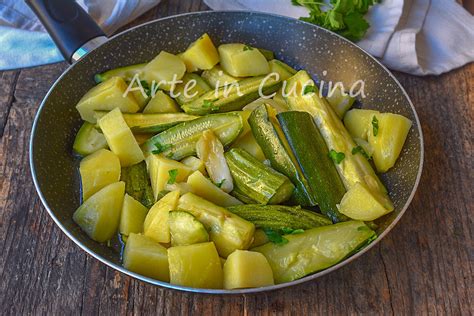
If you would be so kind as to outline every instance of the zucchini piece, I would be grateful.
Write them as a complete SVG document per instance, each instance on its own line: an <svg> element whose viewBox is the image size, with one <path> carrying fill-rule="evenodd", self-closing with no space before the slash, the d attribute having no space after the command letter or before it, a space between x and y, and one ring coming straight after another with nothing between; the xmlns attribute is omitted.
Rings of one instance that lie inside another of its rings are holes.
<svg viewBox="0 0 474 316"><path fill-rule="evenodd" d="M288 243L282 245L280 244L268 243L262 246L251 249L263 254L267 259L272 269L274 278L277 284L288 282L301 278L309 274L325 269L334 265L369 243L376 238L376 233L372 230L361 221L349 221L326 226L319 227L308 230L300 234L290 235L283 236L288 240Z"/></svg>
<svg viewBox="0 0 474 316"><path fill-rule="evenodd" d="M267 61L270 61L274 59L274 55L273 51L261 48L257 48L262 55L264 56Z"/></svg>
<svg viewBox="0 0 474 316"><path fill-rule="evenodd" d="M181 123L164 131L148 140L142 147L146 153L155 152L159 152L172 159L179 160L196 154L196 143L200 138L203 131L210 129L214 132L224 146L228 145L235 140L242 130L243 124L241 113L237 112L229 113L209 115L194 120Z"/></svg>
<svg viewBox="0 0 474 316"><path fill-rule="evenodd" d="M155 81L157 85L161 88L168 91L174 89L176 83L173 83L173 79L178 80L182 78L186 71L186 67L182 59L175 55L169 53L165 51L161 51L156 57L143 67L142 72L142 78L149 83Z"/></svg>
<svg viewBox="0 0 474 316"><path fill-rule="evenodd" d="M77 209L73 215L73 219L90 238L98 242L105 242L111 239L115 234L119 226L120 215L124 196L125 183L121 182L117 182L110 184L94 194Z"/></svg>
<svg viewBox="0 0 474 316"><path fill-rule="evenodd" d="M122 168L121 173L120 180L126 182L126 193L135 199L148 208L152 207L155 201L153 191L151 185L149 176L147 170L145 160L139 163L128 167Z"/></svg>
<svg viewBox="0 0 474 316"><path fill-rule="evenodd" d="M169 243L171 239L170 238L170 234L168 221L169 217L169 212L177 208L180 194L179 191L174 191L166 194L157 202L153 206L149 211L145 219L144 224L144 235L145 235L160 243Z"/></svg>
<svg viewBox="0 0 474 316"><path fill-rule="evenodd" d="M233 190L233 182L231 174L224 155L224 149L222 144L212 131L213 130L207 130L203 132L201 137L196 144L196 151L198 156L204 163L208 174L211 180L225 192L228 193Z"/></svg>
<svg viewBox="0 0 474 316"><path fill-rule="evenodd" d="M171 96L175 97L175 99L179 105L183 105L183 104L191 102L199 97L205 93L211 90L211 88L199 75L195 74L185 74L182 79L183 82L177 85L175 89L172 92Z"/></svg>
<svg viewBox="0 0 474 316"><path fill-rule="evenodd" d="M270 71L272 73L278 73L280 77L280 80L285 80L296 74L297 71L288 65L278 60L274 59L269 61Z"/></svg>
<svg viewBox="0 0 474 316"><path fill-rule="evenodd" d="M272 270L266 258L260 253L251 251L237 250L227 257L223 270L224 274L224 280L223 284L225 289L252 288L268 286L274 285L273 274Z"/></svg>
<svg viewBox="0 0 474 316"><path fill-rule="evenodd" d="M262 162L266 159L266 158L262 150L252 133L248 133L243 136L238 138L232 145L231 148L240 148L245 150L248 152L258 160Z"/></svg>
<svg viewBox="0 0 474 316"><path fill-rule="evenodd" d="M149 114L135 113L133 114L123 114L123 117L126 123L133 133L138 134L158 133L168 129L169 128L183 122L193 120L199 117L183 113L167 113ZM99 119L107 114L107 112L99 111L96 114L96 118Z"/></svg>
<svg viewBox="0 0 474 316"><path fill-rule="evenodd" d="M298 229L302 229L306 230L311 228L333 224L331 220L325 216L308 210L303 209L299 206L267 205L260 205L256 204L252 205L247 204L227 207L229 211L253 223L258 228L267 228L275 230L279 230L285 228Z"/></svg>
<svg viewBox="0 0 474 316"><path fill-rule="evenodd" d="M212 88L218 88L230 84L238 82L240 79L232 76L225 72L220 65L215 65L212 69L203 71L201 75L203 79L207 81Z"/></svg>
<svg viewBox="0 0 474 316"><path fill-rule="evenodd" d="M369 131L372 127L372 120L374 116L380 114L380 112L374 110L362 109L352 109L345 114L344 119L344 124L350 134L354 138L359 138L367 141Z"/></svg>
<svg viewBox="0 0 474 316"><path fill-rule="evenodd" d="M200 197L191 193L186 193L179 199L178 210L182 210L187 211L196 217L209 231L211 241L215 243L217 249L221 257L226 258L231 253L237 249L246 249L251 245L255 228L253 224L231 213L224 208L218 206Z"/></svg>
<svg viewBox="0 0 474 316"><path fill-rule="evenodd" d="M375 173L367 159L361 155L352 155L352 150L356 146L352 138L332 108L325 99L319 97L319 92L308 74L304 71L300 71L288 80L288 84L286 91L288 96L287 101L291 109L297 111L304 111L311 114L329 150L333 150L344 154L345 158L338 164L336 164L336 168L347 190L349 190L355 183L359 182L367 185L370 191L382 198L384 207L388 210L393 210L393 205L389 198L385 187ZM305 85L312 85L312 92L304 94Z"/></svg>
<svg viewBox="0 0 474 316"><path fill-rule="evenodd" d="M205 242L209 242L209 235L203 224L198 221L193 215L187 212L183 211L170 211L169 214L169 226L171 238L171 246L182 246Z"/></svg>
<svg viewBox="0 0 474 316"><path fill-rule="evenodd" d="M139 107L139 111L142 111L149 101L150 99L151 98L147 95L148 96L144 97L140 90L135 90L130 92L133 96L135 100L136 100Z"/></svg>
<svg viewBox="0 0 474 316"><path fill-rule="evenodd" d="M121 112L132 113L139 111L140 107L133 95L129 93L124 98L124 94L127 89L127 85L123 79L119 77L112 77L89 90L81 99L76 106L77 109L82 119L91 123L96 123L95 115L95 111L109 111L119 107Z"/></svg>
<svg viewBox="0 0 474 316"><path fill-rule="evenodd" d="M233 76L238 77L256 76L265 75L271 71L267 60L263 54L257 49L244 44L234 43L223 44L218 47L218 51L219 53L221 66L225 71Z"/></svg>
<svg viewBox="0 0 474 316"><path fill-rule="evenodd" d="M190 45L180 56L185 63L188 72L193 72L202 69L200 70L210 69L214 66L219 62L219 55L217 50L208 34L205 33Z"/></svg>
<svg viewBox="0 0 474 316"><path fill-rule="evenodd" d="M265 95L267 95L276 91L281 87L281 80L274 77L276 76L260 76L244 79L231 85L221 87L213 91L209 91L193 101L182 106L182 108L186 113L194 115L205 115L214 112L226 112L239 110L249 103L261 97L259 90Z"/></svg>
<svg viewBox="0 0 474 316"><path fill-rule="evenodd" d="M254 238L252 245L251 244L250 248L254 248L265 244L269 242L268 236L266 234L263 229L259 228L255 229Z"/></svg>
<svg viewBox="0 0 474 316"><path fill-rule="evenodd" d="M193 244L194 245L172 247L168 249L168 255L170 275L170 283L178 285L196 288L217 289L222 288L223 280L223 273L220 259L215 246L212 242Z"/></svg>
<svg viewBox="0 0 474 316"><path fill-rule="evenodd" d="M234 181L235 190L240 193L261 204L278 204L289 199L295 187L288 178L282 174L263 164L247 152L241 149L234 148L225 154L226 159Z"/></svg>
<svg viewBox="0 0 474 316"><path fill-rule="evenodd" d="M202 160L194 156L189 156L185 158L180 162L191 168L192 171L200 171L201 174L206 175L207 175L207 173L205 167L205 166Z"/></svg>
<svg viewBox="0 0 474 316"><path fill-rule="evenodd" d="M260 98L246 105L242 110L245 111L252 111L264 104L265 104L272 107L277 113L288 111L288 107L285 102L284 106L281 103L277 102L272 99L268 99Z"/></svg>
<svg viewBox="0 0 474 316"><path fill-rule="evenodd" d="M337 88L333 89L332 93L326 97L327 102L329 103L336 113L340 119L342 119L347 111L350 109L355 101L355 98L345 93L341 87L335 87Z"/></svg>
<svg viewBox="0 0 474 316"><path fill-rule="evenodd" d="M135 75L140 73L145 65L147 64L145 63L140 63L142 64L138 64L130 65L109 70L105 72L97 74L93 77L96 83L100 83L105 81L113 77L119 77L126 81L131 81Z"/></svg>
<svg viewBox="0 0 474 316"><path fill-rule="evenodd" d="M158 280L166 282L170 281L167 249L147 236L131 233L127 240L123 255L123 266L127 269L133 272Z"/></svg>
<svg viewBox="0 0 474 316"><path fill-rule="evenodd" d="M179 182L181 183L166 184L165 189L159 193L163 192L170 191L179 191L180 195L187 194L185 193L191 192L191 189L189 185L185 182Z"/></svg>
<svg viewBox="0 0 474 316"><path fill-rule="evenodd" d="M187 183L190 187L190 192L199 196L219 206L226 207L234 205L238 205L243 204L239 200L225 192L202 174L200 171L196 171L188 177Z"/></svg>
<svg viewBox="0 0 474 316"><path fill-rule="evenodd" d="M144 155L126 122L118 107L107 114L98 121L100 127L112 152L116 154L120 160L121 166L126 167L140 162L144 160Z"/></svg>
<svg viewBox="0 0 474 316"><path fill-rule="evenodd" d="M148 209L139 202L129 195L125 193L120 219L119 232L123 235L128 236L132 233L141 233L143 230L143 224L148 211Z"/></svg>
<svg viewBox="0 0 474 316"><path fill-rule="evenodd" d="M285 99L282 94L282 89L279 89L276 94L273 98L272 100L280 105L280 108L286 109L286 111L289 110L288 104L287 103ZM279 111L282 112L284 111Z"/></svg>
<svg viewBox="0 0 474 316"><path fill-rule="evenodd" d="M305 177L311 188L314 197L322 213L328 216L334 222L346 220L345 216L339 213L337 206L340 202L346 191L333 162L329 156L329 151L310 114L303 112L289 111L277 115L278 120L284 133L289 145L301 168Z"/></svg>
<svg viewBox="0 0 474 316"><path fill-rule="evenodd" d="M276 170L289 177L292 182L295 186L292 199L298 204L305 206L315 206L317 203L311 188L290 148L290 147L276 118L276 111L268 105L261 105L253 111L249 119L249 123L252 129L253 134L257 142L260 146L266 158L270 160L271 166Z"/></svg>
<svg viewBox="0 0 474 316"><path fill-rule="evenodd" d="M144 114L163 113L171 113L180 112L180 108L173 99L161 90L158 90L155 94L150 100L146 106L143 111Z"/></svg>
<svg viewBox="0 0 474 316"><path fill-rule="evenodd" d="M81 160L79 169L81 180L82 201L86 201L91 196L108 185L119 181L121 175L120 162L117 156L109 150L101 149Z"/></svg>
<svg viewBox="0 0 474 316"><path fill-rule="evenodd" d="M74 141L73 148L74 152L82 156L86 156L95 152L99 150L108 148L107 142L104 136L100 131L95 128L95 125L85 121L77 133Z"/></svg>

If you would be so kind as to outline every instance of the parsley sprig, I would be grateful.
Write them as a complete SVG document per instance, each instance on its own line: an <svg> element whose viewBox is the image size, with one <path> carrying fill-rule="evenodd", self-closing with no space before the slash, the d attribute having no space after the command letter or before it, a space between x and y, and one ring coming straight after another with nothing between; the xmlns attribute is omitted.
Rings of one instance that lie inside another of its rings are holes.
<svg viewBox="0 0 474 316"><path fill-rule="evenodd" d="M167 182L167 184L174 184L176 181L177 176L179 172L178 169L172 169L168 171L169 178Z"/></svg>
<svg viewBox="0 0 474 316"><path fill-rule="evenodd" d="M345 157L345 154L342 152L338 152L332 149L331 149L328 155L336 164L340 164Z"/></svg>
<svg viewBox="0 0 474 316"><path fill-rule="evenodd" d="M282 236L284 235L297 234L303 233L305 231L302 229L294 229L287 227L282 228L276 230L271 228L265 227L267 228L263 228L263 230L267 237L269 241L278 245L283 245L289 242L290 241L286 238Z"/></svg>

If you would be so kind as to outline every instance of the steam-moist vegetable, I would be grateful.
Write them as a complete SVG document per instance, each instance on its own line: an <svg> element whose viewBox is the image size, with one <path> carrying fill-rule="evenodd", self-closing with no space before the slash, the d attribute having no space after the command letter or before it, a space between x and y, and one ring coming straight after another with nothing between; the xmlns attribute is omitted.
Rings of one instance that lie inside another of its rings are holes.
<svg viewBox="0 0 474 316"><path fill-rule="evenodd" d="M117 68L109 70L105 72L97 74L93 77L96 83L100 83L109 79L113 77L119 77L123 79L125 81L131 81L135 75L140 73L145 65L146 65L146 63L142 63L140 64L136 64Z"/></svg>
<svg viewBox="0 0 474 316"><path fill-rule="evenodd" d="M225 289L252 288L274 285L272 270L266 258L260 253L251 251L235 250L227 259L224 265L223 271L224 273L224 280L223 285Z"/></svg>
<svg viewBox="0 0 474 316"><path fill-rule="evenodd" d="M165 282L170 282L168 258L167 249L152 239L143 235L131 233L127 240L123 255L123 264L125 268L136 273Z"/></svg>
<svg viewBox="0 0 474 316"><path fill-rule="evenodd" d="M360 221L349 221L315 228L305 231L304 233L284 236L289 242L282 245L280 244L268 243L262 246L251 249L263 254L267 259L272 269L275 282L276 284L293 281L312 273L325 269L339 262L371 241L376 238L376 233Z"/></svg>
<svg viewBox="0 0 474 316"><path fill-rule="evenodd" d="M272 73L278 73L280 77L281 80L285 80L296 74L296 70L281 61L274 59L269 61L270 71Z"/></svg>
<svg viewBox="0 0 474 316"><path fill-rule="evenodd" d="M289 110L287 105L286 104L286 103L283 104L273 100L274 99L268 99L260 98L246 105L242 110L247 111L252 111L261 106L262 105L266 105L271 107L278 113L284 112Z"/></svg>
<svg viewBox="0 0 474 316"><path fill-rule="evenodd" d="M188 177L187 182L190 188L190 192L191 192L217 205L224 207L243 204L239 200L227 193L222 190L218 185L214 184L211 180L207 178L199 171L196 171Z"/></svg>
<svg viewBox="0 0 474 316"><path fill-rule="evenodd" d="M86 156L95 152L98 150L107 148L107 143L104 135L95 128L95 125L88 122L84 122L76 135L75 140L73 146L73 150L78 154L82 156Z"/></svg>
<svg viewBox="0 0 474 316"><path fill-rule="evenodd" d="M124 98L124 94L127 89L127 85L123 79L119 77L112 77L89 90L81 99L76 106L76 108L80 114L82 119L91 123L96 123L95 115L94 111L109 111L118 108L120 111L128 113L136 113L140 108L137 102L131 93L127 94Z"/></svg>
<svg viewBox="0 0 474 316"><path fill-rule="evenodd" d="M267 60L268 61L270 61L274 59L274 53L270 50L265 49L261 48L257 48Z"/></svg>
<svg viewBox="0 0 474 316"><path fill-rule="evenodd" d="M144 158L143 154L134 137L130 129L126 123L120 110L117 108L107 114L99 120L99 125L103 133L112 152L116 154L120 161L122 167L129 166L141 162Z"/></svg>
<svg viewBox="0 0 474 316"><path fill-rule="evenodd" d="M215 65L212 69L203 71L201 75L203 79L207 81L212 88L218 88L230 84L238 82L240 79L236 77L230 75L224 71L220 65Z"/></svg>
<svg viewBox="0 0 474 316"><path fill-rule="evenodd" d="M120 162L117 156L109 150L101 149L81 160L79 170L81 177L82 200L85 201L92 195L108 185L120 181L121 171Z"/></svg>
<svg viewBox="0 0 474 316"><path fill-rule="evenodd" d="M178 205L178 200L180 195L178 191L173 191L168 193L157 202L153 206L149 211L145 219L144 224L144 235L145 235L160 243L169 243L171 239L170 238L170 234L168 221L169 217L169 212L176 209Z"/></svg>
<svg viewBox="0 0 474 316"><path fill-rule="evenodd" d="M143 111L144 114L163 113L171 113L180 112L180 109L176 102L169 96L161 90L158 90L155 94L150 100L147 104Z"/></svg>
<svg viewBox="0 0 474 316"><path fill-rule="evenodd" d="M153 80L162 89L169 91L173 89L175 85L172 83L173 79L180 80L183 76L186 71L186 67L182 59L175 55L169 53L165 51L161 51L156 57L145 66L143 67L141 76L140 78L146 81L152 85Z"/></svg>
<svg viewBox="0 0 474 316"><path fill-rule="evenodd" d="M226 153L225 156L234 181L234 190L256 202L262 204L278 204L289 199L295 187L288 178L282 174L263 164L244 150L236 148L233 148Z"/></svg>
<svg viewBox="0 0 474 316"><path fill-rule="evenodd" d="M198 156L204 163L210 178L219 188L228 193L233 190L233 182L231 174L224 155L224 149L222 144L212 131L213 130L207 130L203 132L201 137L196 144L196 151Z"/></svg>
<svg viewBox="0 0 474 316"><path fill-rule="evenodd" d="M178 285L199 288L217 289L222 288L223 280L223 275L221 262L213 242L209 242L190 245L173 247L168 249L168 257L170 273L170 283Z"/></svg>
<svg viewBox="0 0 474 316"><path fill-rule="evenodd" d="M193 171L189 167L177 161L166 158L160 155L151 154L146 158L147 168L150 175L151 183L153 189L155 200L157 200L158 194L163 190L164 190L167 183L172 184L176 182L181 182L186 181L187 177Z"/></svg>
<svg viewBox="0 0 474 316"><path fill-rule="evenodd" d="M209 115L190 121L184 122L177 125L153 137L142 146L145 152L152 152L159 153L172 159L179 160L196 154L196 144L205 130L211 129L225 147L235 140L242 130L243 124L241 113L237 112L228 113Z"/></svg>
<svg viewBox="0 0 474 316"><path fill-rule="evenodd" d="M325 143L310 114L306 112L289 111L277 115L280 124L287 141L302 170L304 176L311 188L312 195L316 201L322 213L329 217L334 223L346 219L343 215L339 213L337 207L346 191L333 162L328 155L329 151Z"/></svg>
<svg viewBox="0 0 474 316"><path fill-rule="evenodd" d="M231 213L224 208L218 206L192 193L186 193L179 200L178 209L187 211L196 217L199 221L205 225L209 232L210 238L215 244L220 256L225 258L231 253L237 249L248 249L252 241L255 228L253 224Z"/></svg>
<svg viewBox="0 0 474 316"><path fill-rule="evenodd" d="M376 167L379 172L385 172L394 166L397 159L402 149L407 136L412 124L410 120L400 115L387 113L373 115L377 121L377 127L375 127L375 119L371 125L368 136L369 143L373 149L373 159Z"/></svg>
<svg viewBox="0 0 474 316"><path fill-rule="evenodd" d="M125 183L121 182L115 182L103 188L93 195L78 208L73 215L73 219L90 238L99 242L104 242L110 240L114 235L118 229L123 200L124 199Z"/></svg>
<svg viewBox="0 0 474 316"><path fill-rule="evenodd" d="M146 167L145 160L139 163L122 169L120 179L126 183L126 193L135 199L149 209L153 205L155 201L153 191L151 186L150 179Z"/></svg>
<svg viewBox="0 0 474 316"><path fill-rule="evenodd" d="M170 211L169 214L169 226L171 238L171 246L182 246L206 242L209 241L209 235L205 227L191 214L187 212L183 211Z"/></svg>
<svg viewBox="0 0 474 316"><path fill-rule="evenodd" d="M257 142L253 134L251 133L246 133L244 136L240 137L232 144L232 148L240 148L245 150L249 153L254 157L260 161L263 162L266 158L261 148Z"/></svg>
<svg viewBox="0 0 474 316"><path fill-rule="evenodd" d="M143 224L148 211L148 209L139 202L132 197L127 194L126 193L123 202L121 214L120 219L119 232L123 235L128 236L132 233L141 233L143 230Z"/></svg>
<svg viewBox="0 0 474 316"><path fill-rule="evenodd" d="M355 100L355 98L346 93L341 87L337 86L332 89L326 98L328 102L332 107L338 116L338 117L342 119L347 111L351 108Z"/></svg>
<svg viewBox="0 0 474 316"><path fill-rule="evenodd" d="M360 109L352 109L347 112L344 117L344 124L347 129L353 138L357 138L365 140L369 139L368 138L368 133L372 126L372 122L371 124L373 118L375 114L380 114L380 112L374 110Z"/></svg>
<svg viewBox="0 0 474 316"><path fill-rule="evenodd" d="M213 68L219 61L219 56L218 52L207 32L189 46L180 56L185 63L188 72L194 72L198 70L204 70Z"/></svg>
<svg viewBox="0 0 474 316"><path fill-rule="evenodd" d="M181 105L192 101L198 98L205 93L211 90L211 88L199 75L195 74L185 74L182 79L183 82L176 86L176 87L171 94L175 96L175 100Z"/></svg>
<svg viewBox="0 0 474 316"><path fill-rule="evenodd" d="M332 224L332 221L324 215L318 213L303 209L299 206L269 205L248 204L246 205L239 205L227 207L229 211L253 223L258 228L268 228L278 230L286 228L297 229L308 229Z"/></svg>
<svg viewBox="0 0 474 316"><path fill-rule="evenodd" d="M251 78L243 79L236 83L226 86L221 87L217 89L206 93L189 103L183 105L182 108L186 113L194 115L204 115L216 112L226 112L240 110L249 103L259 98L263 95L268 95L278 90L281 85L281 80L272 75L260 76Z"/></svg>
<svg viewBox="0 0 474 316"><path fill-rule="evenodd" d="M317 89L309 75L304 71L300 71L289 79L286 91L288 93L287 102L292 110L309 112L312 116L329 150L332 150L338 153L343 153L345 158L337 164L335 164L337 170L347 190L358 182L366 184L373 193L380 196L383 201L382 203L388 211L393 211L393 206L391 201L384 186L377 176L366 158L361 155L352 155L352 149L357 146L330 105L322 98L320 98ZM306 87L311 85L310 93Z"/></svg>
<svg viewBox="0 0 474 316"><path fill-rule="evenodd" d="M262 228L257 228L255 231L254 235L254 239L250 248L254 248L265 244L270 241L269 240L268 237Z"/></svg>
<svg viewBox="0 0 474 316"><path fill-rule="evenodd" d="M263 54L257 49L244 44L233 43L231 44L223 44L218 47L219 54L222 68L231 75L237 77L256 76L268 74L271 71L267 60Z"/></svg>
<svg viewBox="0 0 474 316"><path fill-rule="evenodd" d="M203 175L207 175L204 162L200 159L194 156L189 156L185 158L180 162L191 168L192 171L200 171Z"/></svg>
<svg viewBox="0 0 474 316"><path fill-rule="evenodd" d="M190 186L185 182L176 183L176 182L172 184L167 183L164 190L159 193L161 194L167 191L171 192L172 191L179 191L180 195L182 195L192 191Z"/></svg>

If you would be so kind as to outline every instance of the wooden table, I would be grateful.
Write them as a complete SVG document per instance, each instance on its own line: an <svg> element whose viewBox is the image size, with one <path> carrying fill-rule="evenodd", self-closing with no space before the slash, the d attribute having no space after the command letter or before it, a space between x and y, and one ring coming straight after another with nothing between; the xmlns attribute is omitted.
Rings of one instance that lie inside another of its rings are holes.
<svg viewBox="0 0 474 316"><path fill-rule="evenodd" d="M34 68L0 73L0 248L0 314L122 314L160 313L167 314L289 314L296 315L369 313L374 314L440 314L465 315L474 311L473 272L473 220L474 215L473 182L473 150L474 64L468 65L441 76L416 77L399 73L395 74L406 89L417 109L424 132L426 150L424 171L418 191L407 213L391 233L371 251L353 263L316 281L283 290L256 295L216 296L182 293L149 285L114 271L82 251L57 228L41 204L33 186L28 163L28 144L32 121L41 100L57 77L67 68L66 62ZM176 1L166 1L132 24L138 24L157 17L208 8L199 1Z"/></svg>

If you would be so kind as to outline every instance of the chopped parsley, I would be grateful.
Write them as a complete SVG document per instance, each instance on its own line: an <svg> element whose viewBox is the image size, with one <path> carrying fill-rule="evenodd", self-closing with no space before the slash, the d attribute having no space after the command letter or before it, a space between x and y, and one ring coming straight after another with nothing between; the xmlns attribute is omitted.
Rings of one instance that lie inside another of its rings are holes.
<svg viewBox="0 0 474 316"><path fill-rule="evenodd" d="M302 229L294 229L286 227L285 227L281 229L282 234L288 235L289 234L299 234L304 232L304 230Z"/></svg>
<svg viewBox="0 0 474 316"><path fill-rule="evenodd" d="M254 49L250 46L246 45L245 45L243 49L243 51L252 50Z"/></svg>
<svg viewBox="0 0 474 316"><path fill-rule="evenodd" d="M371 160L371 158L364 149L360 146L357 146L352 149L352 155L354 155L358 153L362 154L363 156L369 160L370 158Z"/></svg>
<svg viewBox="0 0 474 316"><path fill-rule="evenodd" d="M168 171L169 177L167 184L174 184L176 181L177 176L179 171L177 170L179 169L172 169Z"/></svg>
<svg viewBox="0 0 474 316"><path fill-rule="evenodd" d="M205 99L204 101L203 99L203 105L201 105L205 108L211 108L211 110L214 106L214 102L218 100L219 99L212 99L214 100L209 99Z"/></svg>
<svg viewBox="0 0 474 316"><path fill-rule="evenodd" d="M345 154L341 152L336 152L335 150L331 149L329 153L329 157L337 164L340 164L345 157Z"/></svg>
<svg viewBox="0 0 474 316"><path fill-rule="evenodd" d="M174 146L171 144L161 145L160 143L156 143L154 144L156 148L156 149L151 152L154 154L159 154L168 150L172 148Z"/></svg>
<svg viewBox="0 0 474 316"><path fill-rule="evenodd" d="M289 242L288 239L284 238L279 232L273 229L269 228L263 228L263 230L270 242L274 243L278 245L282 245L287 243Z"/></svg>
<svg viewBox="0 0 474 316"><path fill-rule="evenodd" d="M378 120L375 115L374 115L372 119L373 135L376 136L377 136L379 129L379 124Z"/></svg>
<svg viewBox="0 0 474 316"><path fill-rule="evenodd" d="M217 183L213 183L219 188L221 188L226 179L223 179L219 182Z"/></svg>
<svg viewBox="0 0 474 316"><path fill-rule="evenodd" d="M148 82L144 80L141 80L140 83L143 88L143 89L147 95L147 96L151 96L151 89Z"/></svg>
<svg viewBox="0 0 474 316"><path fill-rule="evenodd" d="M304 87L303 94L304 95L311 93L315 93L316 91L316 87L313 85L308 85Z"/></svg>

